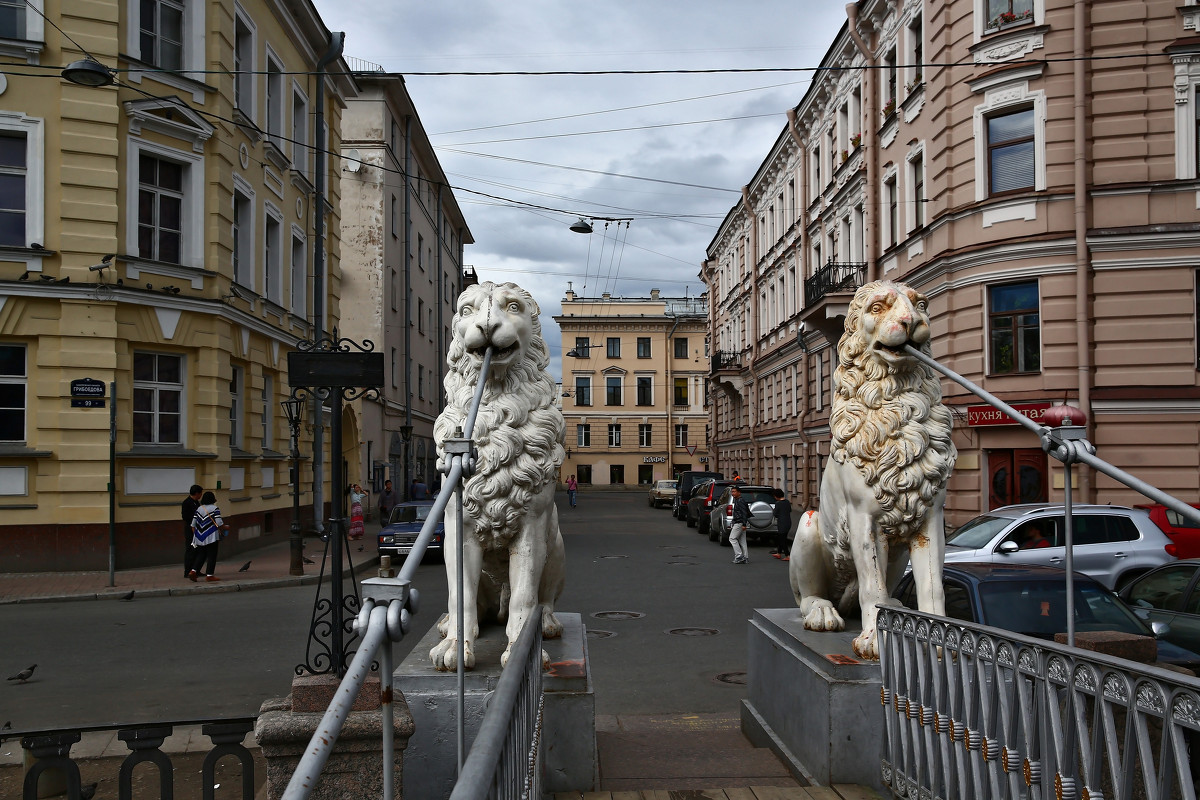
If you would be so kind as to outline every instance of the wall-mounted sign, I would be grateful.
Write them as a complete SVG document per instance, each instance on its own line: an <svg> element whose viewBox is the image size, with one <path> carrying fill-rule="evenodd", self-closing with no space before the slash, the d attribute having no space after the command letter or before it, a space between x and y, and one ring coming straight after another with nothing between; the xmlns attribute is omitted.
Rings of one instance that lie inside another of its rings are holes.
<svg viewBox="0 0 1200 800"><path fill-rule="evenodd" d="M708 463L709 459L703 456L698 459L699 463L704 464Z"/></svg>
<svg viewBox="0 0 1200 800"><path fill-rule="evenodd" d="M644 456L643 463L651 464L658 463L666 463L667 459L665 456Z"/></svg>
<svg viewBox="0 0 1200 800"><path fill-rule="evenodd" d="M970 427L1013 425L1019 424L1005 413L988 405L974 405L967 408L967 422ZM1050 408L1052 404L1048 402L1038 402L1036 403L1020 403L1010 404L1013 409L1023 414L1036 422L1041 422L1045 411Z"/></svg>
<svg viewBox="0 0 1200 800"><path fill-rule="evenodd" d="M103 398L71 398L71 407L76 408L102 408L106 407L106 400Z"/></svg>
<svg viewBox="0 0 1200 800"><path fill-rule="evenodd" d="M385 364L383 352L370 352L362 353L338 351L334 352L288 352L289 386L348 387L380 387L384 385Z"/></svg>
<svg viewBox="0 0 1200 800"><path fill-rule="evenodd" d="M106 393L106 388L104 382L94 379L86 378L71 381L70 386L70 391L71 397L104 397Z"/></svg>

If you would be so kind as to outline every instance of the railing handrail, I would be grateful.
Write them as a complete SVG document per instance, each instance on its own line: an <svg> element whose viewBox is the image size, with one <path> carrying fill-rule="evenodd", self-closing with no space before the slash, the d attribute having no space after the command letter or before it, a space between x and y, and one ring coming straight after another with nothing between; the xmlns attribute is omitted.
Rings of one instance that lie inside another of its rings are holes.
<svg viewBox="0 0 1200 800"><path fill-rule="evenodd" d="M133 730L156 727L196 727L212 724L254 723L257 719L257 715L233 717L209 717L190 719L113 723L108 723L93 725L76 725L54 728L24 729L7 729L0 732L0 741L33 737L52 736L77 732L83 733L118 730Z"/></svg>

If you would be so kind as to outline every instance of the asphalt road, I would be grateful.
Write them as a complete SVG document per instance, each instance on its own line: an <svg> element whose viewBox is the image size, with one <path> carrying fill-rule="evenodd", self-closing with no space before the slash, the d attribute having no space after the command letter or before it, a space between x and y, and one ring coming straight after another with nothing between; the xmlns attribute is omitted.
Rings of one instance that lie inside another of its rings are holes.
<svg viewBox="0 0 1200 800"><path fill-rule="evenodd" d="M107 601L0 605L0 661L7 676L35 662L40 666L29 683L4 682L0 687L0 718L18 730L257 714L263 700L288 694L294 667L303 660L315 586L234 593L138 599L131 603ZM717 680L718 674L745 672L747 620L753 608L792 606L785 564L768 556L766 546L753 547L749 566L734 566L730 549L719 547L661 510L648 508L645 493L581 493L578 509L559 503L568 559L568 582L558 608L581 614L587 627L598 714L735 713L746 687ZM394 651L399 662L446 606L445 568L435 564L421 566L415 582L422 592L422 607L411 634ZM605 612L635 612L639 617L614 620Z"/></svg>

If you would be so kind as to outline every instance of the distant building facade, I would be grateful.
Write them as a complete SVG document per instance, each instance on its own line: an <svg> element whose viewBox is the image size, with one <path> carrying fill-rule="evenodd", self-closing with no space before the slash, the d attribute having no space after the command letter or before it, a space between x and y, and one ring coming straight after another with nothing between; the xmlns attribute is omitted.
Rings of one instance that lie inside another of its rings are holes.
<svg viewBox="0 0 1200 800"><path fill-rule="evenodd" d="M362 419L360 460L352 469L362 484L370 479L376 492L387 478L406 493L414 476L430 487L436 482L433 423L444 406L443 382L453 314L464 283L464 246L474 241L400 75L358 70L355 74L360 93L349 101L343 118L342 159L343 303L355 313L346 315L342 330L353 340L369 339L385 356L386 382L378 397L355 400Z"/></svg>
<svg viewBox="0 0 1200 800"><path fill-rule="evenodd" d="M287 532L291 517L287 455L289 432L279 404L288 394L287 353L312 335L317 60L331 50L331 35L310 3L107 1L65 14L57 7L19 3L2 17L0 56L10 63L0 87L0 147L4 152L0 231L0 529L1 569L10 571L103 569L109 564L110 463L115 475L111 508L117 569L183 559L180 501L194 482L214 491L233 530L226 552ZM332 169L325 204L327 278L320 288L330 329L338 323L340 202ZM118 86L79 86L28 65L68 63L84 57L72 41L85 42L99 62L119 70ZM342 107L355 88L343 61L335 58L326 69L324 116L335 149ZM311 470L304 466L302 504L312 509ZM110 412L114 412L115 453L110 462Z"/></svg>
<svg viewBox="0 0 1200 800"><path fill-rule="evenodd" d="M1077 3L1064 0L860 1L832 43L815 78L709 246L702 276L709 289L715 461L785 487L805 507L814 505L829 446L828 411L836 344L853 290L871 280L904 280L930 297L934 357L1035 419L1048 405L1065 402L1082 407L1101 457L1188 501L1200 501L1200 350L1197 321L1200 236L1197 111L1200 106L1200 7L1194 2ZM954 441L960 453L946 505L950 525L1002 504L1062 498L1063 465L1043 454L1034 435L989 413L975 396L945 380L942 388L955 416ZM1076 499L1133 503L1143 497L1086 468L1075 467Z"/></svg>
<svg viewBox="0 0 1200 800"><path fill-rule="evenodd" d="M709 368L705 346L707 300L703 298L664 298L654 289L649 298L620 298L606 293L596 298L579 297L569 289L562 303L561 314L554 317L563 334L563 413L565 417L567 458L561 470L561 481L574 474L581 485L646 485L684 470L705 468L710 459L707 444L706 376Z"/></svg>

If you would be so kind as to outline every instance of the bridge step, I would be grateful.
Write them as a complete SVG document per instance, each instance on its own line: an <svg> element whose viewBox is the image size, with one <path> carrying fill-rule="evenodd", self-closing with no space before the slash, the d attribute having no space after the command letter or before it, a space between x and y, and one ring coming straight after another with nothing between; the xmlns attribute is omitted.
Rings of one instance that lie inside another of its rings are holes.
<svg viewBox="0 0 1200 800"><path fill-rule="evenodd" d="M880 796L875 792L865 787L853 785L836 785L832 787L821 787L815 786L799 787L759 786L742 788L620 791L613 792L559 793L553 795L554 800L879 800Z"/></svg>

